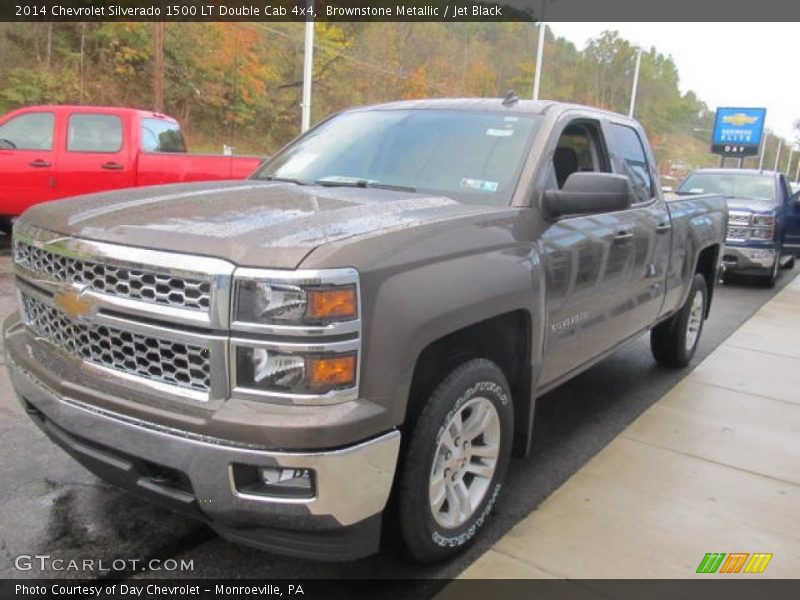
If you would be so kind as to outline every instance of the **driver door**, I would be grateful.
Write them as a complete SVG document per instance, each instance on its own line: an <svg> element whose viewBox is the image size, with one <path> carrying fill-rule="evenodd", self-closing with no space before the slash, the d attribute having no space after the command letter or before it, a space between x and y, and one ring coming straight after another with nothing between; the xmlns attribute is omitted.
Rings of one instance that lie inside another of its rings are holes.
<svg viewBox="0 0 800 600"><path fill-rule="evenodd" d="M628 336L629 285L634 275L633 269L635 224L630 210L599 214L568 216L551 223L542 237L547 296L547 317L542 384L554 382L617 345ZM611 165L600 122L590 119L576 119L566 124L553 151L548 188L562 188L569 175L579 171L611 172Z"/></svg>
<svg viewBox="0 0 800 600"><path fill-rule="evenodd" d="M800 196L793 196L791 184L784 180L783 185L789 198L784 208L784 248L786 253L800 256Z"/></svg>
<svg viewBox="0 0 800 600"><path fill-rule="evenodd" d="M12 117L0 125L0 216L17 216L34 204L55 198L55 174L56 164L55 139L55 115L51 112L27 112Z"/></svg>

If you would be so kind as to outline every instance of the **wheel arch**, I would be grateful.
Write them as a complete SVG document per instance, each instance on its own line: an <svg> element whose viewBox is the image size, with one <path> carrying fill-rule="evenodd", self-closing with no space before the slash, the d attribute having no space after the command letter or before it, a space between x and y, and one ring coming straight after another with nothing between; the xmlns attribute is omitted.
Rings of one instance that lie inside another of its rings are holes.
<svg viewBox="0 0 800 600"><path fill-rule="evenodd" d="M514 451L518 456L527 452L533 414L535 407L532 394L533 387L532 350L532 316L528 310L516 309L460 328L429 343L419 354L414 365L404 426L411 426L419 416L426 400L444 376L461 364L473 358L485 358L495 363L503 372L509 384L514 408Z"/></svg>

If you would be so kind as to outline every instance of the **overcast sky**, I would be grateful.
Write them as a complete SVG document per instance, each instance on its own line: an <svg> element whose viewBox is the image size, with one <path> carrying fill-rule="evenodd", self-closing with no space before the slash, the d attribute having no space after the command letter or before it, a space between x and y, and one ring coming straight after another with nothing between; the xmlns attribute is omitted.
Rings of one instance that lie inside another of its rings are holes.
<svg viewBox="0 0 800 600"><path fill-rule="evenodd" d="M792 124L800 117L800 76L797 69L799 23L578 23L556 22L549 24L554 34L566 38L582 50L589 38L597 37L603 30L618 30L622 37L637 45L648 49L653 45L661 53L672 56L678 68L681 91L693 90L714 111L718 106L767 107L766 127L789 139L794 139ZM544 71L546 79L546 55Z"/></svg>

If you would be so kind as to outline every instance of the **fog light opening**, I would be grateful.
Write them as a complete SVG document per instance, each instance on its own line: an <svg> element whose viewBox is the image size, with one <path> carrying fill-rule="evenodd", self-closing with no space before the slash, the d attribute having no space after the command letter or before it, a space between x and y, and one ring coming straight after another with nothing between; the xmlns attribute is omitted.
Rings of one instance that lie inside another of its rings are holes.
<svg viewBox="0 0 800 600"><path fill-rule="evenodd" d="M241 494L276 498L295 499L307 499L315 497L315 474L313 469L285 467L260 467L249 465L232 465L235 490Z"/></svg>

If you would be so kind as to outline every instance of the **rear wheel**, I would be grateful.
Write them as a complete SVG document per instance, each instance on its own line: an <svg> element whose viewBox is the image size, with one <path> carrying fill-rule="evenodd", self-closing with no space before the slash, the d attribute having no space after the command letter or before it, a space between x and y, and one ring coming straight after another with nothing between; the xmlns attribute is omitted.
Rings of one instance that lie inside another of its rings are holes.
<svg viewBox="0 0 800 600"><path fill-rule="evenodd" d="M705 277L700 274L695 274L691 288L685 303L681 310L669 319L655 327L651 332L651 348L653 355L657 362L666 366L677 367L686 366L694 356L702 332L706 310L708 292Z"/></svg>
<svg viewBox="0 0 800 600"><path fill-rule="evenodd" d="M11 236L13 222L11 217L0 217L0 232L8 236Z"/></svg>
<svg viewBox="0 0 800 600"><path fill-rule="evenodd" d="M475 538L491 511L501 488L510 458L513 429L513 408L508 384L502 370L493 362L483 359L475 359L462 364L445 377L428 399L413 429L400 472L398 503L402 539L412 558L420 562L432 562L449 558L466 548Z"/></svg>

